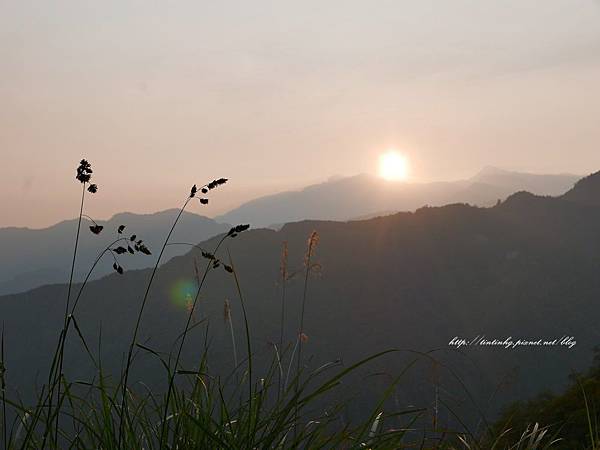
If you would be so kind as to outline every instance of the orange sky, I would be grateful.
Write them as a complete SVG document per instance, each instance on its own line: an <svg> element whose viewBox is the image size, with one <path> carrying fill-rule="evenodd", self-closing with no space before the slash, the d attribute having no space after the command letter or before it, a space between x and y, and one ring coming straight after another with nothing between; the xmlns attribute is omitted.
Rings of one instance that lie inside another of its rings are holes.
<svg viewBox="0 0 600 450"><path fill-rule="evenodd" d="M100 190L89 211L102 219L122 210L148 212L178 206L192 185L223 176L233 181L203 213L216 214L256 195L326 179L333 175L376 171L378 154L393 146L408 154L414 180L453 179L471 175L485 164L535 172L586 173L600 169L600 2L590 0L420 1L381 0L376 2L346 0L290 2L266 1L182 2L90 0L44 2L8 0L0 3L0 225L44 226L76 214L79 189L73 177L78 160L86 156L93 164Z"/></svg>

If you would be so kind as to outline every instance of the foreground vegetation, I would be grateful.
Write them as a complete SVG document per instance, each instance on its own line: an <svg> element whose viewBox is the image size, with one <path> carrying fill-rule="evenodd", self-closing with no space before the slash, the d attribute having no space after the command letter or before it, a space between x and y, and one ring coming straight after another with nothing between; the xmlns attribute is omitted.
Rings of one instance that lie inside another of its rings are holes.
<svg viewBox="0 0 600 450"><path fill-rule="evenodd" d="M547 424L550 433L561 438L553 447L558 450L565 450L581 448L598 448L600 444L600 348L597 348L593 366L585 373L572 375L569 385L563 393L557 394L549 392L543 393L531 400L516 402L505 409L495 426L495 432L499 434L505 429L501 442L506 444L515 440L520 430L526 429L529 424L537 422Z"/></svg>
<svg viewBox="0 0 600 450"><path fill-rule="evenodd" d="M552 448L598 448L597 410L593 400L598 398L598 370L594 369L565 395L571 400L549 397L507 410L499 425L476 436L461 428L456 430L442 429L429 419L438 413L428 408L390 409L387 399L403 378L400 373L360 422L346 423L340 417L345 403L335 390L351 373L396 350L386 350L345 367L335 362L311 369L303 354L303 346L308 338L304 332L305 309L310 307L309 281L319 266L314 260L319 236L315 231L308 237L302 270L289 273L286 250L283 245L280 275L282 318L286 301L286 282L297 276L304 283L295 341L285 343L282 319L280 341L272 346L273 359L270 367L256 367L243 293L232 256L222 259L219 252L223 243L246 231L249 225L236 225L221 237L214 249L202 249L205 265L196 268L197 290L187 306L187 321L170 354L164 355L137 340L146 305L163 254L183 212L191 202L208 203L208 193L228 182L224 177L191 189L160 249L149 249L141 238L122 225L116 230L116 239L100 252L83 283L76 288L73 279L86 195L97 193L97 185L91 183L92 169L88 161L82 160L75 176L82 186L81 204L63 323L46 381L40 388L37 402L31 405L6 395L5 347L3 338L0 347L0 388L2 392L2 444L5 449L73 448L78 449L159 449L366 448L381 449L414 448L480 449L495 448L535 449ZM93 270L107 258L117 274L125 273L127 254L151 255L154 251L159 255L141 296L136 322L132 324L131 338L121 374L117 377L104 371L102 361L87 343L77 321L79 301ZM230 327L235 369L226 375L214 373L207 359L208 347L199 350L195 367L184 367L181 360L182 350L191 330L204 325L203 321L194 321L194 314L201 291L209 273L224 269L236 286L245 325L242 350L238 353L229 304L225 302L224 317ZM139 352L148 353L159 360L164 370L164 389L159 391L134 389L130 381L131 368ZM63 371L65 347L67 339L80 340L97 375L91 380L68 380ZM562 439L560 425L568 422L566 415L540 413L540 409L555 413L559 410L575 412L577 426ZM94 222L88 231L98 235L107 231Z"/></svg>

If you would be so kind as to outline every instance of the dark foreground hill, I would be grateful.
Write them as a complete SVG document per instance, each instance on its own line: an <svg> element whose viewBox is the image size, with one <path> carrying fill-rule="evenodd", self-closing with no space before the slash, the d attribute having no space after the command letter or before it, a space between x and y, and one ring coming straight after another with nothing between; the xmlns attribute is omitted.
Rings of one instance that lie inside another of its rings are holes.
<svg viewBox="0 0 600 450"><path fill-rule="evenodd" d="M0 294L16 293L47 284L68 282L75 230L77 226L77 220L68 220L44 229L12 228L0 228ZM100 236L94 236L86 230L91 223L85 219L83 223L84 231L80 244L78 258L80 265L75 279L84 279L83 268L88 267L97 256L99 248L113 240L118 226L122 224L127 225L127 234L136 233L150 246L158 245L177 214L177 210L168 210L152 214L120 213L105 221L97 222L106 228ZM173 238L173 242L182 241L207 239L228 229L227 225L218 223L211 219L191 213L185 213ZM142 268L151 266L154 262L154 256L148 257L136 255L128 260L129 268ZM172 246L167 251L166 258L184 253L186 249L180 246ZM98 268L94 278L108 274L111 266Z"/></svg>
<svg viewBox="0 0 600 450"><path fill-rule="evenodd" d="M570 378L569 384L565 390L559 393L546 391L531 399L522 400L508 406L503 412L495 427L505 433L500 444L507 446L512 442L517 442L519 437L531 424L538 423L552 426L550 433L558 433L561 439L552 448L559 450L570 450L580 448L591 443L590 425L597 436L593 439L597 442L598 429L594 421L594 415L597 411L597 402L600 397L600 346L596 353L593 366L588 370L582 373L574 373ZM590 412L585 408L587 402ZM504 431L510 427L510 432Z"/></svg>
<svg viewBox="0 0 600 450"><path fill-rule="evenodd" d="M552 198L520 192L493 208L480 208L459 204L428 208L365 221L339 222L307 221L285 225L280 231L262 229L249 231L227 242L218 255L226 261L230 250L240 281L249 318L253 351L267 361L279 336L281 286L278 282L282 241L289 242L289 269L301 269L308 235L315 229L320 236L315 259L320 265L320 273L310 276L305 324L305 355L313 355L312 368L340 358L345 364L388 347L434 353L422 359L400 384L393 397L398 406L417 405L431 407L435 401L475 416L480 412L492 414L511 400L527 398L545 389L563 387L571 370L589 366L593 347L600 342L600 329L597 323L600 312L600 207L579 202L574 195ZM36 378L42 380L60 327L65 285L43 287L24 294L0 297L0 312L5 328L7 374L11 389L18 389L29 398ZM95 353L100 345L105 368L118 372L150 270L138 270L93 281L86 287L76 319ZM206 262L198 248L165 264L159 272L150 297L139 341L159 351L168 352L185 322L187 294L193 294L196 261L202 268ZM207 324L213 374L226 372L232 368L232 345L223 318L223 299L230 299L239 353L245 354L240 303L231 274L220 269L210 272L199 305L196 320L208 319L195 329L185 352L185 367L194 367L201 357ZM350 404L349 414L361 414L361 405L402 370L416 354L403 351L387 356L370 367L378 376L353 378L356 401ZM511 348L466 346L458 351L447 344L455 337L469 341L484 334L486 339L559 340L570 336L577 345L534 346ZM293 342L297 332L303 279L298 276L289 281L286 302L286 342ZM87 379L95 373L73 334L66 365L69 378ZM151 354L139 354L133 379L165 387L160 365ZM201 243L202 248L213 249L216 239ZM451 412L440 413L442 422L452 420ZM596 183L597 174L580 183Z"/></svg>

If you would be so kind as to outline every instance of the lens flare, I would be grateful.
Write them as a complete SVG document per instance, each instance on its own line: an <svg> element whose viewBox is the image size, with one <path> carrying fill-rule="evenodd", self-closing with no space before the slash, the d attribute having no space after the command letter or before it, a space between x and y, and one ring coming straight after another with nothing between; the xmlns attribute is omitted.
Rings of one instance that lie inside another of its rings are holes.
<svg viewBox="0 0 600 450"><path fill-rule="evenodd" d="M174 283L170 290L169 295L172 304L180 308L189 310L195 298L198 287L196 280L184 279L180 279Z"/></svg>

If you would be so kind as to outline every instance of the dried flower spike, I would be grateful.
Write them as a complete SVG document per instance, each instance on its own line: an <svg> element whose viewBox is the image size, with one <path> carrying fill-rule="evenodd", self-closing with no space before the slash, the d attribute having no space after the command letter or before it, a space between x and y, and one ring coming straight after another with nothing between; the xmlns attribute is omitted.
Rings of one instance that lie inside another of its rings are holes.
<svg viewBox="0 0 600 450"><path fill-rule="evenodd" d="M313 255L319 240L319 236L317 232L313 231L307 241L307 250L304 259L304 263L307 268L310 264L310 259L312 255Z"/></svg>
<svg viewBox="0 0 600 450"><path fill-rule="evenodd" d="M287 269L288 263L288 244L285 240L282 244L282 248L280 262L280 273L283 280L287 279L288 267Z"/></svg>
<svg viewBox="0 0 600 450"><path fill-rule="evenodd" d="M210 260L214 260L215 258L215 256L211 253L204 251L202 251L202 256L205 258Z"/></svg>
<svg viewBox="0 0 600 450"><path fill-rule="evenodd" d="M227 322L231 320L231 308L230 303L228 299L225 299L224 304L224 318L225 322Z"/></svg>
<svg viewBox="0 0 600 450"><path fill-rule="evenodd" d="M138 250L146 255L151 255L151 251L143 244L136 244L138 248Z"/></svg>
<svg viewBox="0 0 600 450"><path fill-rule="evenodd" d="M307 243L308 243L308 247L309 251L313 252L319 240L319 236L317 232L315 231L313 231L310 236Z"/></svg>

